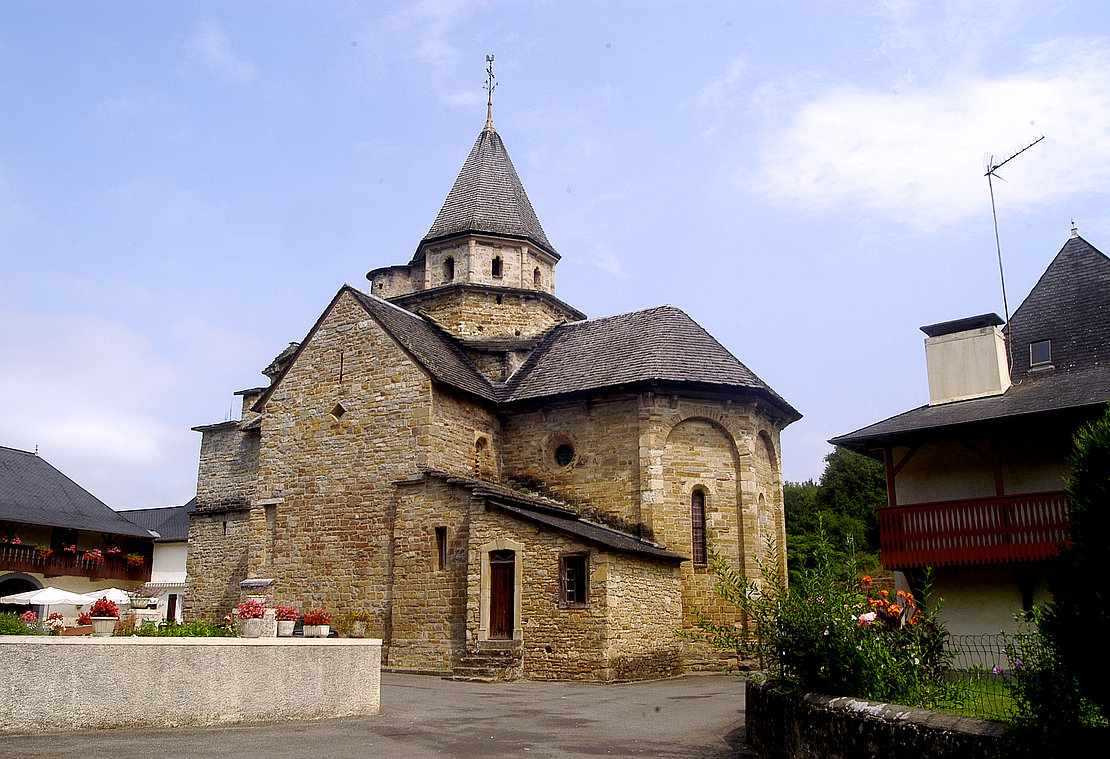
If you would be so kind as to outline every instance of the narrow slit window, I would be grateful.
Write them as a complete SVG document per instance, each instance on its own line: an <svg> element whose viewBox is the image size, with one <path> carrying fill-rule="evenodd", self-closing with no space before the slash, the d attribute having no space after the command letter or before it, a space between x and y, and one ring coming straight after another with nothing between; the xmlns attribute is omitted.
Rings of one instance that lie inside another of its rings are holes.
<svg viewBox="0 0 1110 759"><path fill-rule="evenodd" d="M497 277L502 277L502 257L494 257L492 261L492 265L491 270L492 276Z"/></svg>
<svg viewBox="0 0 1110 759"><path fill-rule="evenodd" d="M541 287L542 281L541 272L538 267L534 269L533 277L534 279L534 286L537 290Z"/></svg>
<svg viewBox="0 0 1110 759"><path fill-rule="evenodd" d="M445 570L447 567L448 549L447 538L447 528L444 526L439 526L434 528L435 536L436 558L437 566L435 567L439 570Z"/></svg>
<svg viewBox="0 0 1110 759"><path fill-rule="evenodd" d="M1030 343L1030 365L1034 367L1047 365L1051 363L1051 342L1049 339Z"/></svg>
<svg viewBox="0 0 1110 759"><path fill-rule="evenodd" d="M455 262L453 257L448 257L444 260L443 267L444 279L449 282L454 280L455 274Z"/></svg>
<svg viewBox="0 0 1110 759"><path fill-rule="evenodd" d="M695 565L705 565L707 561L706 540L705 495L704 490L699 489L692 491L691 500L692 540L692 560Z"/></svg>

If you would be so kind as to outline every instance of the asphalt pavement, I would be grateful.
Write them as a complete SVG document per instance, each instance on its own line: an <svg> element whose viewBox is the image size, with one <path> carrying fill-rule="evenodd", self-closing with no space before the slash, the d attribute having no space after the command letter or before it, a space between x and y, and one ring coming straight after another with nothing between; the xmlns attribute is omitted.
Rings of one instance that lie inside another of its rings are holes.
<svg viewBox="0 0 1110 759"><path fill-rule="evenodd" d="M744 680L726 675L691 675L672 679L618 684L526 682L504 683L453 682L430 676L383 673L380 715L305 722L262 723L204 727L117 729L45 733L9 733L0 735L0 757L82 757L194 759L203 757L310 756L316 759L371 757L378 759L499 759L503 757L665 757L711 759L756 756L743 746Z"/></svg>

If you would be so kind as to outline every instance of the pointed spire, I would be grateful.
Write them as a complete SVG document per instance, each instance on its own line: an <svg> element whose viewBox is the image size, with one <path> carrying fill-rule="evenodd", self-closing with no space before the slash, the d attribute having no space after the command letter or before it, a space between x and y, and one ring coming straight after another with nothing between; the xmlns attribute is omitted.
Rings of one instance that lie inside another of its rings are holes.
<svg viewBox="0 0 1110 759"><path fill-rule="evenodd" d="M487 78L485 87L487 90L487 121L484 129L491 132L495 131L492 116L492 93L497 85L495 76L493 70L494 55L490 54L486 55L487 69L486 68Z"/></svg>

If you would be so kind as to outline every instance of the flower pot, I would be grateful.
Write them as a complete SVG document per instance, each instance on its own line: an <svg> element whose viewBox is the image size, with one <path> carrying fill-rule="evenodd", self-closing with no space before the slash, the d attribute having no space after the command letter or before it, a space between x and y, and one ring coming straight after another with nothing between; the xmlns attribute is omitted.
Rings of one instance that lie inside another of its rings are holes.
<svg viewBox="0 0 1110 759"><path fill-rule="evenodd" d="M327 638L330 632L330 625L324 624L326 625L303 625L303 631L304 637L318 637Z"/></svg>
<svg viewBox="0 0 1110 759"><path fill-rule="evenodd" d="M293 635L296 620L277 620L277 637L292 637Z"/></svg>
<svg viewBox="0 0 1110 759"><path fill-rule="evenodd" d="M352 623L352 627L350 635L354 638L366 638L367 624L364 620L354 620Z"/></svg>
<svg viewBox="0 0 1110 759"><path fill-rule="evenodd" d="M118 618L112 617L91 617L92 633L93 637L108 637L112 636Z"/></svg>
<svg viewBox="0 0 1110 759"><path fill-rule="evenodd" d="M241 620L240 629L240 637L247 638L258 638L261 633L263 618L249 618Z"/></svg>

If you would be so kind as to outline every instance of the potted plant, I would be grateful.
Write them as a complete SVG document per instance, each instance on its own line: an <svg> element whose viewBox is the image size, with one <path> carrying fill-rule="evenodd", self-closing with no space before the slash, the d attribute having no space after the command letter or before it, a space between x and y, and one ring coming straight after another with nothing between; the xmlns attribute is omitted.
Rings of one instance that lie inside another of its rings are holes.
<svg viewBox="0 0 1110 759"><path fill-rule="evenodd" d="M369 611L362 609L356 609L348 614L349 630L351 638L365 638L373 618Z"/></svg>
<svg viewBox="0 0 1110 759"><path fill-rule="evenodd" d="M256 599L249 599L238 604L237 615L241 621L240 628L240 636L246 638L258 638L261 633L262 620L265 614L265 606Z"/></svg>
<svg viewBox="0 0 1110 759"><path fill-rule="evenodd" d="M111 637L119 617L119 610L117 604L105 597L96 600L89 608L90 621L93 628L92 634L96 637Z"/></svg>
<svg viewBox="0 0 1110 759"><path fill-rule="evenodd" d="M124 560L128 569L137 569L141 567L145 560L141 554L135 553L128 553L124 556Z"/></svg>
<svg viewBox="0 0 1110 759"><path fill-rule="evenodd" d="M154 608L157 604L157 598L148 591L144 589L134 591L131 595L129 603L132 610Z"/></svg>
<svg viewBox="0 0 1110 759"><path fill-rule="evenodd" d="M104 555L100 549L94 548L85 551L84 557L87 563L95 565L99 565L103 559Z"/></svg>
<svg viewBox="0 0 1110 759"><path fill-rule="evenodd" d="M42 544L37 544L34 549L37 557L41 559L45 559L53 553L53 549L46 545Z"/></svg>
<svg viewBox="0 0 1110 759"><path fill-rule="evenodd" d="M63 615L59 613L51 613L43 625L45 632L51 635L59 635L65 627Z"/></svg>
<svg viewBox="0 0 1110 759"><path fill-rule="evenodd" d="M304 625L304 637L328 637L330 630L331 615L325 605L321 608L315 608L311 609L303 615Z"/></svg>
<svg viewBox="0 0 1110 759"><path fill-rule="evenodd" d="M299 610L293 606L278 605L276 609L277 631L278 637L292 637L296 622L299 617Z"/></svg>

